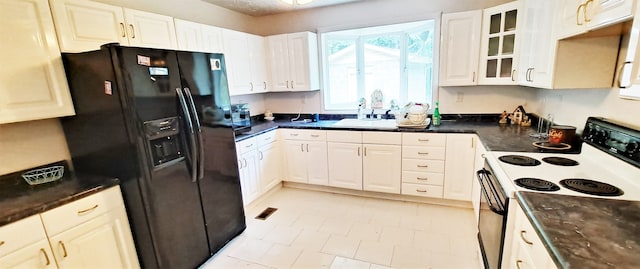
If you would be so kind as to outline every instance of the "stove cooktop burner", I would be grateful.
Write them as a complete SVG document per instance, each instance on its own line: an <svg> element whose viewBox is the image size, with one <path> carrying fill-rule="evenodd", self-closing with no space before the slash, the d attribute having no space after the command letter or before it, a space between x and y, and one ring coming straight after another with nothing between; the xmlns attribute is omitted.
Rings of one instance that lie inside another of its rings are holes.
<svg viewBox="0 0 640 269"><path fill-rule="evenodd" d="M550 164L562 166L576 166L580 164L577 161L570 159L562 157L546 157L541 159L543 161Z"/></svg>
<svg viewBox="0 0 640 269"><path fill-rule="evenodd" d="M575 191L588 194L599 196L620 196L624 194L622 190L612 185L605 183L586 179L574 178L569 179L564 179L559 182L562 186Z"/></svg>
<svg viewBox="0 0 640 269"><path fill-rule="evenodd" d="M533 158L525 156L517 155L503 155L505 156L500 156L498 159L503 162L510 164L521 166L536 166L541 164L541 162Z"/></svg>
<svg viewBox="0 0 640 269"><path fill-rule="evenodd" d="M535 178L520 178L513 181L519 186L528 189L532 190L541 191L551 192L560 190L560 187L556 184L552 182L546 180Z"/></svg>

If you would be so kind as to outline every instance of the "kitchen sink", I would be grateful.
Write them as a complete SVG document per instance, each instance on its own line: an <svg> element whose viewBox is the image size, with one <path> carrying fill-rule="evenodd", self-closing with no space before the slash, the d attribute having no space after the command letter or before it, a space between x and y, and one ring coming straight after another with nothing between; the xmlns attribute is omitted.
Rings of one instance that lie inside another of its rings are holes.
<svg viewBox="0 0 640 269"><path fill-rule="evenodd" d="M341 128L355 128L376 129L395 129L397 128L395 119L343 119L332 125L332 127Z"/></svg>

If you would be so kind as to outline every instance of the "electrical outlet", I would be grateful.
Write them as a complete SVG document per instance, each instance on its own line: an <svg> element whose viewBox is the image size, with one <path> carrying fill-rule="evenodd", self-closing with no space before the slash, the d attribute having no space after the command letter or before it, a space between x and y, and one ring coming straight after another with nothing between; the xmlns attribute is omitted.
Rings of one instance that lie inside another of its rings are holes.
<svg viewBox="0 0 640 269"><path fill-rule="evenodd" d="M464 98L464 93L460 92L457 92L456 98L456 102L459 103L463 102Z"/></svg>

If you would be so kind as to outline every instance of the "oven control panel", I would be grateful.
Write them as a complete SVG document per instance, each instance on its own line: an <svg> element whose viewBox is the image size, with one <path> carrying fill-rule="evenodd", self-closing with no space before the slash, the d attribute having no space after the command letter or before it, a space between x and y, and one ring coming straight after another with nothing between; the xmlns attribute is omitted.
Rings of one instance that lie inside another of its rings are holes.
<svg viewBox="0 0 640 269"><path fill-rule="evenodd" d="M587 121L582 136L583 141L633 165L640 167L640 130L607 120L603 118L590 117Z"/></svg>

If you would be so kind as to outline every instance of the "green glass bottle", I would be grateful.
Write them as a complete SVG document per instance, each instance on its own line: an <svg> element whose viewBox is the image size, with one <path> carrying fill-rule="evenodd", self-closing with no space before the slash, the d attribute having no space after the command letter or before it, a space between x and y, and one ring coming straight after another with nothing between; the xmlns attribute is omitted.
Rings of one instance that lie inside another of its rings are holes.
<svg viewBox="0 0 640 269"><path fill-rule="evenodd" d="M436 107L435 105L434 112L432 118L432 123L435 127L436 126L440 125L440 117L439 106L439 102L436 102Z"/></svg>

